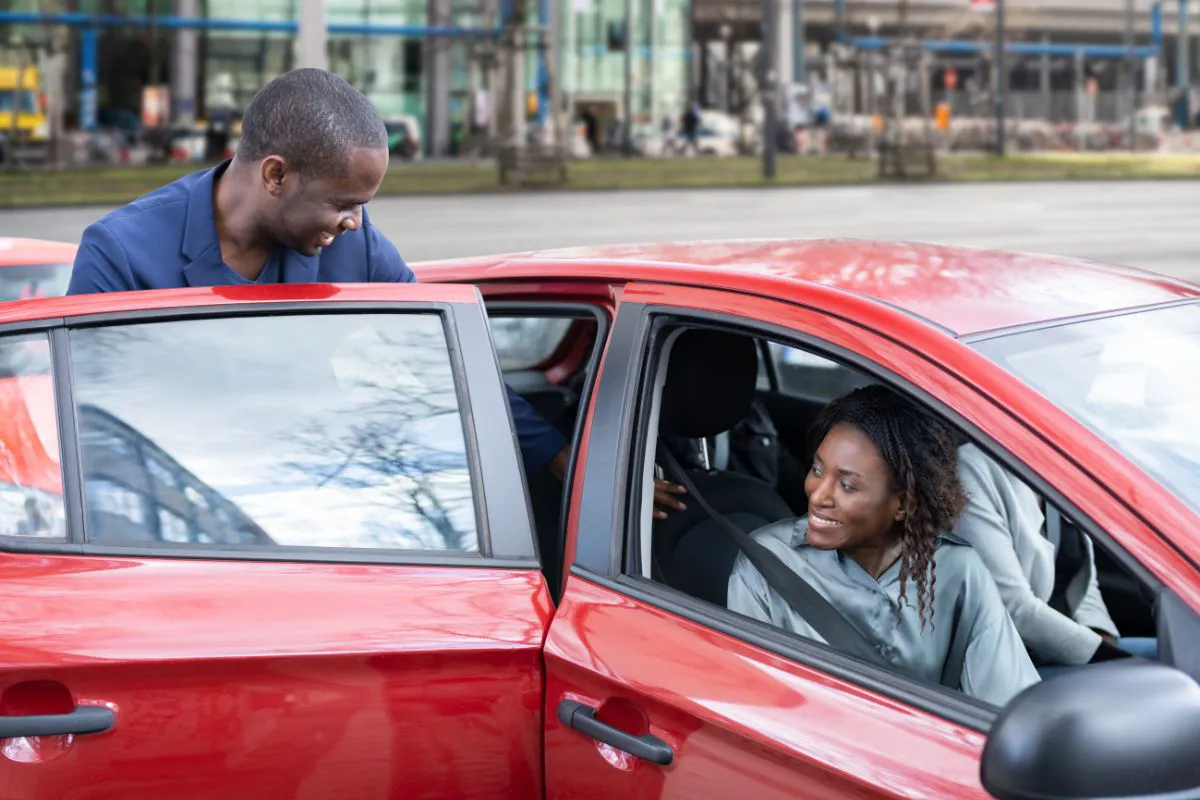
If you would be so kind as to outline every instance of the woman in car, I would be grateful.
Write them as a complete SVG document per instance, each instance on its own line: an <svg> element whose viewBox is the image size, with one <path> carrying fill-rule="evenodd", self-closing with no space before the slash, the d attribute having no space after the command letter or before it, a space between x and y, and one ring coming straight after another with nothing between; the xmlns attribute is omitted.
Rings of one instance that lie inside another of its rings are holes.
<svg viewBox="0 0 1200 800"><path fill-rule="evenodd" d="M968 636L957 687L968 695L1001 706L1039 678L986 567L973 548L949 534L966 501L957 476L956 442L946 426L885 386L863 387L827 405L814 425L815 452L804 484L809 503L807 516L778 522L756 531L754 537L817 590L876 649L882 660L905 675L938 684L951 651L952 631ZM729 609L822 642L822 637L770 587L744 554L738 556L729 584Z"/></svg>
<svg viewBox="0 0 1200 800"><path fill-rule="evenodd" d="M1064 668L1135 656L1156 659L1157 642L1154 638L1120 637L1100 592L1091 539L1072 525L1059 523L1056 510L1047 507L1037 494L974 444L963 445L959 451L959 477L968 501L953 531L976 549L992 575L1021 637L1044 676Z"/></svg>

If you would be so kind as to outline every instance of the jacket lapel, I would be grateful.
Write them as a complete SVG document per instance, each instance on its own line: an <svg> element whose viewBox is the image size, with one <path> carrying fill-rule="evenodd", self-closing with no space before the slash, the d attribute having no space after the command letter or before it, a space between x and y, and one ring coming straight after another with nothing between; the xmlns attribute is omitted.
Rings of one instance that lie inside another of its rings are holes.
<svg viewBox="0 0 1200 800"><path fill-rule="evenodd" d="M188 262L183 271L184 284L188 286L203 286L226 285L234 282L232 272L222 261L215 222L213 195L215 179L226 169L229 161L201 174L189 193L181 253Z"/></svg>

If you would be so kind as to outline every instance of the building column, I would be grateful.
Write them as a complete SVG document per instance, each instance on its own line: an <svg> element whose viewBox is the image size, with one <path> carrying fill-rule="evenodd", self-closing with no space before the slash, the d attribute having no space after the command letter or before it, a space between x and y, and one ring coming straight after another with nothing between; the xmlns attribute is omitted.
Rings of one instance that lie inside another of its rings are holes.
<svg viewBox="0 0 1200 800"><path fill-rule="evenodd" d="M1042 114L1044 119L1052 119L1052 113L1051 66L1051 59L1048 52L1043 52L1040 57L1040 77L1039 86L1042 102ZM1049 34L1043 34L1042 39L1042 45L1049 45L1050 39Z"/></svg>
<svg viewBox="0 0 1200 800"><path fill-rule="evenodd" d="M424 71L426 76L425 117L425 134L426 156L439 157L448 155L450 139L449 101L450 75L450 45L444 38L432 36L423 40ZM428 26L441 27L451 25L450 12L450 0L427 0Z"/></svg>
<svg viewBox="0 0 1200 800"><path fill-rule="evenodd" d="M195 121L196 107L199 29L193 28L178 28L174 34L175 41L172 56L171 79L172 117L177 124L188 126ZM174 0L174 12L177 17L193 19L198 16L198 0Z"/></svg>
<svg viewBox="0 0 1200 800"><path fill-rule="evenodd" d="M793 0L774 0L775 6L774 10L776 29L776 36L774 42L775 90L774 105L777 121L784 122L788 121L793 82L796 45L794 23L794 7Z"/></svg>
<svg viewBox="0 0 1200 800"><path fill-rule="evenodd" d="M1178 0L1177 46L1175 86L1182 94L1178 104L1178 121L1182 127L1187 128L1190 121L1189 97L1191 73L1189 58L1190 54L1188 30L1188 0Z"/></svg>
<svg viewBox="0 0 1200 800"><path fill-rule="evenodd" d="M297 54L296 61L297 68L312 68L327 69L325 0L299 0L298 35L296 41Z"/></svg>

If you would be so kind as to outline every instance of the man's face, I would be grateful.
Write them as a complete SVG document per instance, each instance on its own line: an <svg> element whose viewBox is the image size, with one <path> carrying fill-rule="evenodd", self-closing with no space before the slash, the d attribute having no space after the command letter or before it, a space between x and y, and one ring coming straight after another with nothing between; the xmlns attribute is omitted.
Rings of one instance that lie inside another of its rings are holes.
<svg viewBox="0 0 1200 800"><path fill-rule="evenodd" d="M295 171L285 172L282 183L272 188L277 212L274 216L271 232L281 244L308 256L316 256L344 232L356 230L361 226L363 206L375 196L386 173L389 157L387 147L352 150L342 174L308 174L301 179Z"/></svg>

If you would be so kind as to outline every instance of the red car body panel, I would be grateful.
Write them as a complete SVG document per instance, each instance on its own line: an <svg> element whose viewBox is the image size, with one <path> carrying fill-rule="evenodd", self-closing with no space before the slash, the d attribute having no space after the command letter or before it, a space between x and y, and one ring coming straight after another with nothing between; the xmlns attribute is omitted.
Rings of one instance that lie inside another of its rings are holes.
<svg viewBox="0 0 1200 800"><path fill-rule="evenodd" d="M438 262L416 265L422 280L481 281L550 278L577 275L582 279L658 281L724 288L778 297L800 282L822 284L895 306L961 334L1200 296L1200 287L1149 272L1099 265L1078 259L923 244L826 240L770 240L673 243L586 247Z"/></svg>
<svg viewBox="0 0 1200 800"><path fill-rule="evenodd" d="M369 798L538 796L542 773L539 718L542 695L541 647L551 608L540 572L469 568L222 562L162 558L42 557L0 553L0 578L10 599L2 605L6 634L0 646L0 675L5 713L64 713L63 696L85 705L108 705L118 712L114 729L97 735L7 741L6 754L31 750L26 763L0 765L0 794L5 797L88 798L340 797Z"/></svg>
<svg viewBox="0 0 1200 800"><path fill-rule="evenodd" d="M3 443L4 458L0 459L0 484L9 484L32 488L55 495L61 494L62 488L58 435L54 401L53 379L50 375L15 378L0 378L0 443Z"/></svg>
<svg viewBox="0 0 1200 800"><path fill-rule="evenodd" d="M986 797L978 783L978 759L984 737L717 632L572 576L547 641L546 763L549 797L710 797L781 798ZM561 725L554 712L563 697L598 707L626 705L649 720L648 731L673 746L676 761L666 769L633 759Z"/></svg>

